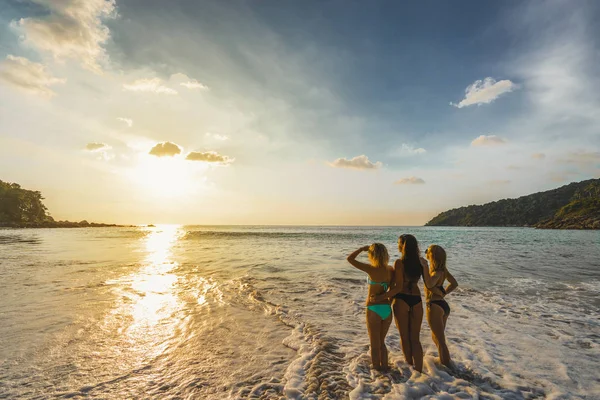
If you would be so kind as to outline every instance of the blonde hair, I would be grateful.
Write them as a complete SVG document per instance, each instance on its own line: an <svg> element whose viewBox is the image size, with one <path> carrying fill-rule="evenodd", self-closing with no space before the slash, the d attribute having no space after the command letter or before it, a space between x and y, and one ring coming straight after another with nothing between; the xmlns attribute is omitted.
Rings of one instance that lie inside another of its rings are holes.
<svg viewBox="0 0 600 400"><path fill-rule="evenodd" d="M446 269L446 253L444 249L440 246L436 245L431 245L428 249L428 254L432 263L432 267L435 272L440 270L445 271Z"/></svg>
<svg viewBox="0 0 600 400"><path fill-rule="evenodd" d="M377 268L382 267L387 267L389 260L389 255L387 249L384 244L378 243L374 243L369 247L368 254L369 259L372 265Z"/></svg>

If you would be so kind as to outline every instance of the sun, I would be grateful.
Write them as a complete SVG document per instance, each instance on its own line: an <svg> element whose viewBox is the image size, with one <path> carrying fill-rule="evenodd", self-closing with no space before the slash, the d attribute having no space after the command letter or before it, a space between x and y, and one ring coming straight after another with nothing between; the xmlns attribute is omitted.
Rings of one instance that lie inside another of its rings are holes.
<svg viewBox="0 0 600 400"><path fill-rule="evenodd" d="M200 189L204 183L205 178L201 176L201 172L207 168L201 163L191 163L183 159L174 157L157 157L145 154L140 154L136 164L129 172L131 180L142 190L148 195L167 198L179 197L189 195Z"/></svg>

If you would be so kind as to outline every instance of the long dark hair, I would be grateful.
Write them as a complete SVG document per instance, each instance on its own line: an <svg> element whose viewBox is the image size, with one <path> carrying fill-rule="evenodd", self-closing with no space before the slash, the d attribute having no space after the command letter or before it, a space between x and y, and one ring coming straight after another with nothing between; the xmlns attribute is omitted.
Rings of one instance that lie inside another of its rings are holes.
<svg viewBox="0 0 600 400"><path fill-rule="evenodd" d="M422 270L420 258L420 252L417 240L413 235L408 234L404 234L399 237L399 244L402 255L401 259L404 267L404 272L410 283L418 282L422 274Z"/></svg>

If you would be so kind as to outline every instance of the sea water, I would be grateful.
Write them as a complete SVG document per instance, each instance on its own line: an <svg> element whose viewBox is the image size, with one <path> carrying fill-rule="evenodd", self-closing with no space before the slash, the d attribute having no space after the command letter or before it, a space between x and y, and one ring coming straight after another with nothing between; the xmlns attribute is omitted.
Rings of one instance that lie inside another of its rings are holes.
<svg viewBox="0 0 600 400"><path fill-rule="evenodd" d="M239 398L356 399L467 398L494 399L568 398L599 399L600 389L600 231L550 231L519 228L160 226L123 228L0 230L0 398L19 399L71 398L134 399L234 399ZM448 347L456 366L454 372L441 367L426 320L421 333L425 355L423 375L413 370L403 361L397 330L393 324L387 337L392 372L382 374L371 370L365 317L366 275L347 264L345 257L360 246L380 241L388 247L393 260L398 257L397 235L413 233L424 250L430 244L442 245L448 252L448 266L460 285L447 299L452 309L447 328Z"/></svg>

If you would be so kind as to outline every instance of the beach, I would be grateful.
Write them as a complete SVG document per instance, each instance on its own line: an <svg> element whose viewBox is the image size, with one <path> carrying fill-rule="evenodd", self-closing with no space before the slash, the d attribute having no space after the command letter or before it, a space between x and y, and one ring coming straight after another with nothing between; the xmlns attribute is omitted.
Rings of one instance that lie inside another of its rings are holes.
<svg viewBox="0 0 600 400"><path fill-rule="evenodd" d="M436 398L525 399L599 398L600 314L600 231L553 231L517 228L210 226L164 225L153 227L0 230L0 394L0 398L15 399L73 398L232 399L328 398L375 399ZM364 304L367 291L367 276L346 263L346 256L360 246L379 241L387 246L392 260L398 259L397 236L409 232L419 238L421 250L434 243L443 246L448 254L448 267L460 284L457 290L446 298L452 309L447 328L447 340L457 371L441 368L426 320L421 333L425 356L424 375L412 371L402 357L397 329L392 325L387 340L393 372L382 374L371 370Z"/></svg>

